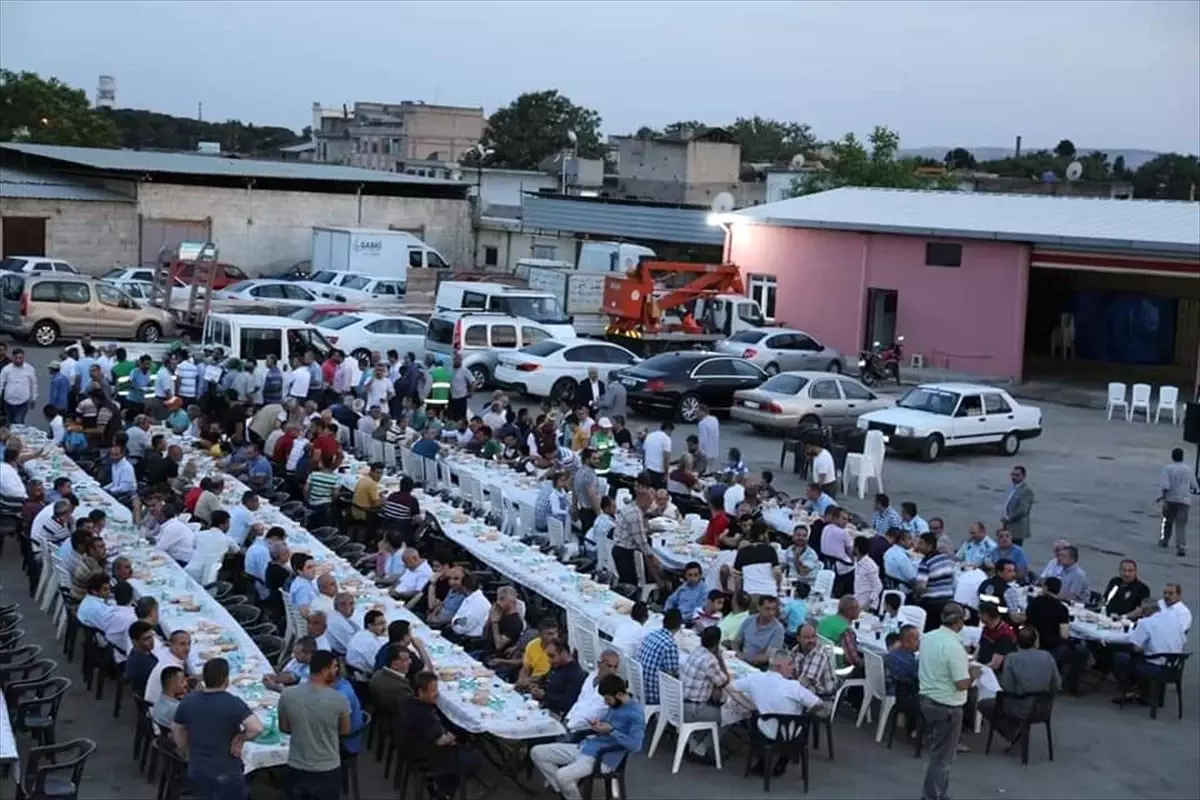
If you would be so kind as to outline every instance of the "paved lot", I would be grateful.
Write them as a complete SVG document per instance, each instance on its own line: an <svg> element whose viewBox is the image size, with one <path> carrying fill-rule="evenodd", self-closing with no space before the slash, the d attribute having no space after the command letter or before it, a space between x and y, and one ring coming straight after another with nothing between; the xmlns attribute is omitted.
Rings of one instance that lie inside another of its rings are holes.
<svg viewBox="0 0 1200 800"><path fill-rule="evenodd" d="M1142 577L1157 594L1166 580L1180 582L1189 607L1200 611L1200 524L1193 513L1192 552L1185 560L1157 547L1157 477L1171 447L1181 443L1181 428L1104 421L1103 412L1045 404L1046 436L1026 443L1016 461L1027 466L1036 497L1033 538L1028 544L1032 563L1045 564L1052 540L1061 536L1078 545L1093 588L1102 588L1123 556L1138 559ZM1185 720L1177 721L1170 698L1167 712L1151 722L1146 709L1111 705L1112 683L1091 690L1080 698L1060 697L1054 718L1055 763L1048 763L1041 733L1035 733L1030 766L1021 769L1017 756L983 755L984 736L966 738L973 751L958 759L950 788L954 797L1076 798L1197 797L1195 725L1200 716L1198 668L1194 663L1184 681ZM968 523L978 519L994 528L1006 490L1010 460L988 453L953 454L934 466L890 457L883 472L886 489L895 503L912 499L925 517L942 516L957 542L963 540ZM812 757L811 798L919 798L923 767L904 746L889 752L845 718L836 725L836 762L821 754ZM112 721L110 695L100 704L74 688L63 710L58 738L86 736L102 744L86 775L81 798L150 798L154 789L137 776L130 759L132 723L128 708L120 721ZM632 798L757 797L762 784L742 780L743 753L721 771L687 764L672 778L668 738L652 762L640 757L629 767ZM794 474L778 469L779 440L753 433L746 426L722 420L722 447L738 446L752 469L775 468L779 487L794 493L802 487ZM13 547L0 560L1 600L28 602ZM37 610L30 610L27 640L41 645L56 658L58 650L48 623ZM381 780L381 771L370 758L362 764L364 798L394 797ZM775 796L801 797L798 777L790 774L772 786ZM868 513L870 498L847 502L856 511ZM30 359L41 367L52 355L31 350ZM62 665L60 672L74 678L78 674L74 665ZM690 430L683 425L675 432L678 444ZM515 789L493 797L522 797ZM265 784L255 794L274 796ZM1188 645L1196 649L1196 625Z"/></svg>

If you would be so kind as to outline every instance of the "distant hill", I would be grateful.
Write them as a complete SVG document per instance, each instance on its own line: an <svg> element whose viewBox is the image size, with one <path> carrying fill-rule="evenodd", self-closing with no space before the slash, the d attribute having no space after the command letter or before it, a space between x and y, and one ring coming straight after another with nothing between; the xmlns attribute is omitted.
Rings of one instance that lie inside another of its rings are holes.
<svg viewBox="0 0 1200 800"><path fill-rule="evenodd" d="M1112 149L1100 147L1077 146L1077 152L1084 154L1096 150L1106 153L1110 163L1119 156L1124 156L1126 167L1135 170L1145 163L1152 160L1161 153L1155 151L1136 149ZM998 160L1014 155L1014 147L976 146L967 147L979 162ZM904 156L929 158L941 161L947 152L956 146L923 146L912 148L902 148L899 152ZM1044 147L1031 146L1022 148L1024 152L1043 149L1052 150L1054 144Z"/></svg>

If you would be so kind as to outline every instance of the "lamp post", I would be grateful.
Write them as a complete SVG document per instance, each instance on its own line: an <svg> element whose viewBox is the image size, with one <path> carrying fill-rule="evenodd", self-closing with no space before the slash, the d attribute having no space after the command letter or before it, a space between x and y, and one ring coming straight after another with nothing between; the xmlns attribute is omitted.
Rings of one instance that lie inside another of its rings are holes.
<svg viewBox="0 0 1200 800"><path fill-rule="evenodd" d="M566 151L564 150L561 157L560 193L565 196L567 193L567 162ZM574 130L567 130L567 137L572 147L572 158L577 160L578 156L578 136Z"/></svg>
<svg viewBox="0 0 1200 800"><path fill-rule="evenodd" d="M476 143L465 151L463 155L475 154L477 176L475 206L475 226L472 262L473 268L478 268L479 243L482 224L482 212L483 208L482 195L482 172L484 160L494 152L492 149L486 148L480 143Z"/></svg>

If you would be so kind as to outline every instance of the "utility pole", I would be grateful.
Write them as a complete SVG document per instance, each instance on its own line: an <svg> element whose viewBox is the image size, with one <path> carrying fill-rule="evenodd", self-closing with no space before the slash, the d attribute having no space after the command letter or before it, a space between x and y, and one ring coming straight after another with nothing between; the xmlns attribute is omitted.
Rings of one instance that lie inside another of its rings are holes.
<svg viewBox="0 0 1200 800"><path fill-rule="evenodd" d="M197 117L198 121L203 121L203 104L201 100L198 104L198 108Z"/></svg>

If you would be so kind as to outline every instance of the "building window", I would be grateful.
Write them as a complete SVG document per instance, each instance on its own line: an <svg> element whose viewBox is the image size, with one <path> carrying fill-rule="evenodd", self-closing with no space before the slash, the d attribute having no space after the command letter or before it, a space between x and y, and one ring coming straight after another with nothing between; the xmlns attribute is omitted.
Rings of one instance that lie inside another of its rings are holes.
<svg viewBox="0 0 1200 800"><path fill-rule="evenodd" d="M532 247L532 257L535 259L552 260L556 260L557 247L552 245L534 244Z"/></svg>
<svg viewBox="0 0 1200 800"><path fill-rule="evenodd" d="M945 243L927 242L926 247L926 265L941 267L960 267L962 259L962 245L954 243Z"/></svg>
<svg viewBox="0 0 1200 800"><path fill-rule="evenodd" d="M494 246L484 246L484 265L490 267L498 266L499 261L498 256L498 248Z"/></svg>
<svg viewBox="0 0 1200 800"><path fill-rule="evenodd" d="M777 277L769 275L749 275L747 294L751 299L756 300L763 312L764 317L769 320L774 320L775 316L777 289Z"/></svg>

